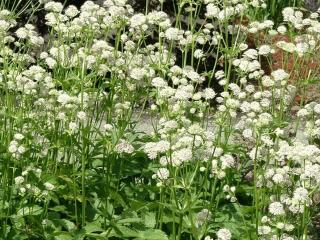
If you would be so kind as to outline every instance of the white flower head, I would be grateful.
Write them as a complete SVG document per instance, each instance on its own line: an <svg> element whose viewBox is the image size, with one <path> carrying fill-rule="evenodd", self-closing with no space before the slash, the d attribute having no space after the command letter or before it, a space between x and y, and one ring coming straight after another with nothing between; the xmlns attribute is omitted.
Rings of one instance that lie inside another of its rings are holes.
<svg viewBox="0 0 320 240"><path fill-rule="evenodd" d="M212 213L207 209L203 209L197 214L197 218L196 223L198 227L202 226L203 224L211 219Z"/></svg>
<svg viewBox="0 0 320 240"><path fill-rule="evenodd" d="M24 137L21 133L17 133L14 135L14 139L19 140L25 139L24 138Z"/></svg>
<svg viewBox="0 0 320 240"><path fill-rule="evenodd" d="M215 91L211 88L206 88L203 92L203 96L206 100L213 99L216 95Z"/></svg>
<svg viewBox="0 0 320 240"><path fill-rule="evenodd" d="M270 204L269 207L269 212L274 215L276 216L285 214L284 208L282 204L283 203L278 202L274 202Z"/></svg>
<svg viewBox="0 0 320 240"><path fill-rule="evenodd" d="M290 76L286 71L282 69L278 69L278 70L273 71L271 74L275 81L281 81L289 77Z"/></svg>
<svg viewBox="0 0 320 240"><path fill-rule="evenodd" d="M115 151L118 153L125 153L130 154L134 152L134 147L127 141L123 139L121 139L117 145L116 144Z"/></svg>
<svg viewBox="0 0 320 240"><path fill-rule="evenodd" d="M161 181L167 180L169 178L170 174L169 170L166 168L159 168L155 175L155 178Z"/></svg>
<svg viewBox="0 0 320 240"><path fill-rule="evenodd" d="M220 13L220 8L212 3L209 3L206 7L206 14L205 14L207 18L214 18L218 17L219 11Z"/></svg>
<svg viewBox="0 0 320 240"><path fill-rule="evenodd" d="M130 20L130 25L133 29L134 28L140 27L146 23L147 19L145 15L141 13L139 13L134 15L133 15Z"/></svg>
<svg viewBox="0 0 320 240"><path fill-rule="evenodd" d="M77 114L77 118L81 121L87 120L86 119L87 115L86 114L84 111L79 111Z"/></svg>
<svg viewBox="0 0 320 240"><path fill-rule="evenodd" d="M16 185L20 185L25 181L23 177L21 176L19 176L14 179Z"/></svg>
<svg viewBox="0 0 320 240"><path fill-rule="evenodd" d="M232 235L230 231L231 230L229 230L225 228L222 228L218 230L216 234L217 234L217 236L218 240L231 240Z"/></svg>
<svg viewBox="0 0 320 240"><path fill-rule="evenodd" d="M46 182L45 181L44 186L47 190L51 191L56 187L54 185L48 182Z"/></svg>

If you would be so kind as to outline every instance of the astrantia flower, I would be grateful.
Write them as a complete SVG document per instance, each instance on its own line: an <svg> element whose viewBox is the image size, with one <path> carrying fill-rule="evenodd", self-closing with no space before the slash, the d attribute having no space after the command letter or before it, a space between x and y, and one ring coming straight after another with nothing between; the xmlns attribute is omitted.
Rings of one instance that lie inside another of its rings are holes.
<svg viewBox="0 0 320 240"><path fill-rule="evenodd" d="M287 52L292 53L295 51L296 51L296 45L290 42L280 41L276 43L276 46L281 49Z"/></svg>
<svg viewBox="0 0 320 240"><path fill-rule="evenodd" d="M287 28L283 25L282 25L278 27L277 30L280 34L285 34L287 32Z"/></svg>
<svg viewBox="0 0 320 240"><path fill-rule="evenodd" d="M157 145L157 150L159 153L163 153L169 150L170 148L170 144L169 142L165 140L162 140L158 142Z"/></svg>
<svg viewBox="0 0 320 240"><path fill-rule="evenodd" d="M258 234L261 235L266 235L270 234L271 230L271 227L264 225L266 226L259 226L258 229Z"/></svg>
<svg viewBox="0 0 320 240"><path fill-rule="evenodd" d="M241 88L236 84L235 83L231 83L230 82L229 87L233 92L236 96L239 96L240 91L241 93Z"/></svg>
<svg viewBox="0 0 320 240"><path fill-rule="evenodd" d="M290 17L294 15L294 9L290 7L287 7L282 10L282 14L284 18L284 21L288 21L290 18Z"/></svg>
<svg viewBox="0 0 320 240"><path fill-rule="evenodd" d="M57 63L56 60L50 57L46 57L48 58L45 58L45 61L49 68L52 69L56 66Z"/></svg>
<svg viewBox="0 0 320 240"><path fill-rule="evenodd" d="M158 151L157 147L157 143L153 142L148 142L150 143L146 143L144 147L144 151L148 156L151 159L155 159L157 157Z"/></svg>
<svg viewBox="0 0 320 240"><path fill-rule="evenodd" d="M133 68L130 73L130 77L136 80L142 80L147 74L147 73L146 69L142 68Z"/></svg>
<svg viewBox="0 0 320 240"><path fill-rule="evenodd" d="M277 228L280 229L284 229L285 225L283 222L278 222L276 225Z"/></svg>
<svg viewBox="0 0 320 240"><path fill-rule="evenodd" d="M77 113L77 118L82 121L84 121L86 118L86 113L83 111L81 111Z"/></svg>
<svg viewBox="0 0 320 240"><path fill-rule="evenodd" d="M59 112L57 116L57 119L62 120L64 120L66 118L66 114L63 112Z"/></svg>
<svg viewBox="0 0 320 240"><path fill-rule="evenodd" d="M136 14L131 17L130 21L130 25L132 28L136 28L141 26L146 23L147 18L146 17L144 14L138 13L140 14Z"/></svg>
<svg viewBox="0 0 320 240"><path fill-rule="evenodd" d="M293 226L295 225L289 224L285 224L284 229L285 227L285 230L289 232L293 231L295 227Z"/></svg>
<svg viewBox="0 0 320 240"><path fill-rule="evenodd" d="M134 147L127 141L123 139L121 139L117 145L116 144L115 151L118 153L125 153L130 154L134 152Z"/></svg>
<svg viewBox="0 0 320 240"><path fill-rule="evenodd" d="M278 202L274 202L270 204L269 207L269 212L274 215L276 216L285 214L284 208L282 204L283 203Z"/></svg>
<svg viewBox="0 0 320 240"><path fill-rule="evenodd" d="M25 153L26 149L24 146L19 146L17 150L18 153L21 154Z"/></svg>
<svg viewBox="0 0 320 240"><path fill-rule="evenodd" d="M19 28L16 32L17 37L21 39L26 39L28 37L28 33L27 29L22 27L23 28Z"/></svg>
<svg viewBox="0 0 320 240"><path fill-rule="evenodd" d="M188 133L189 133L193 135L201 135L203 132L203 128L197 123L193 124L188 128Z"/></svg>
<svg viewBox="0 0 320 240"><path fill-rule="evenodd" d="M202 210L197 214L196 225L199 227L203 225L206 221L210 220L210 219L212 215L212 214L208 209L204 209Z"/></svg>
<svg viewBox="0 0 320 240"><path fill-rule="evenodd" d="M259 102L255 101L254 101L250 103L250 106L251 110L257 113L261 112L261 107Z"/></svg>
<svg viewBox="0 0 320 240"><path fill-rule="evenodd" d="M199 73L197 72L192 69L184 69L184 74L190 79L195 82L199 82L200 78L201 78Z"/></svg>
<svg viewBox="0 0 320 240"><path fill-rule="evenodd" d="M287 235L285 234L284 234L281 236L281 240L295 240L295 238Z"/></svg>
<svg viewBox="0 0 320 240"><path fill-rule="evenodd" d="M243 137L247 139L253 138L252 137L253 135L253 131L250 129L245 129L242 134Z"/></svg>
<svg viewBox="0 0 320 240"><path fill-rule="evenodd" d="M224 169L233 167L235 165L235 161L233 157L231 156L233 155L227 154L224 155L220 157L221 165L222 165L221 168Z"/></svg>
<svg viewBox="0 0 320 240"><path fill-rule="evenodd" d="M71 98L67 93L63 93L59 95L57 101L63 105L66 105L71 99Z"/></svg>
<svg viewBox="0 0 320 240"><path fill-rule="evenodd" d="M315 113L320 114L320 104L316 104L313 109Z"/></svg>
<svg viewBox="0 0 320 240"><path fill-rule="evenodd" d="M181 36L180 35L180 30L177 28L170 27L172 28L168 28L165 32L165 37L169 40L179 40Z"/></svg>
<svg viewBox="0 0 320 240"><path fill-rule="evenodd" d="M16 185L20 185L24 182L24 178L21 176L19 176L14 179Z"/></svg>
<svg viewBox="0 0 320 240"><path fill-rule="evenodd" d="M194 53L194 57L197 59L199 59L203 57L204 55L202 50L200 49L196 49Z"/></svg>
<svg viewBox="0 0 320 240"><path fill-rule="evenodd" d="M167 180L170 174L169 170L166 168L159 168L155 175L154 174L154 178L155 178L162 181Z"/></svg>
<svg viewBox="0 0 320 240"><path fill-rule="evenodd" d="M310 48L308 43L302 42L300 42L296 44L296 51L301 58L305 53L307 53L308 52Z"/></svg>
<svg viewBox="0 0 320 240"><path fill-rule="evenodd" d="M249 59L253 59L251 60L257 59L258 55L258 54L257 50L253 49L248 49L250 50L246 50L243 54L243 56Z"/></svg>
<svg viewBox="0 0 320 240"><path fill-rule="evenodd" d="M14 139L19 140L25 139L24 138L24 136L22 134L18 133L17 132L14 136Z"/></svg>
<svg viewBox="0 0 320 240"><path fill-rule="evenodd" d="M218 240L230 240L232 236L231 232L227 229L225 228L221 228L223 229L219 229L216 234L217 234L217 236Z"/></svg>
<svg viewBox="0 0 320 240"><path fill-rule="evenodd" d="M180 88L176 90L175 94L175 98L178 100L188 100L188 99L192 98L192 92L187 91L185 90L189 90L188 89L181 87Z"/></svg>
<svg viewBox="0 0 320 240"><path fill-rule="evenodd" d="M74 122L70 122L69 124L69 128L71 132L73 132L78 128L78 124Z"/></svg>
<svg viewBox="0 0 320 240"><path fill-rule="evenodd" d="M278 70L273 71L271 74L275 81L281 81L288 78L290 76L286 71L282 69L278 69Z"/></svg>
<svg viewBox="0 0 320 240"><path fill-rule="evenodd" d="M15 141L11 141L9 145L8 151L11 153L16 153L18 150L18 143Z"/></svg>
<svg viewBox="0 0 320 240"><path fill-rule="evenodd" d="M168 85L166 81L162 78L161 77L157 77L153 79L152 80L151 84L155 87L159 88L164 87Z"/></svg>
<svg viewBox="0 0 320 240"><path fill-rule="evenodd" d="M211 18L218 17L218 15L220 11L219 7L218 7L212 3L211 3L207 5L206 8L206 14L205 14L207 18Z"/></svg>
<svg viewBox="0 0 320 240"><path fill-rule="evenodd" d="M63 5L59 2L49 1L51 2L46 3L44 7L45 9L45 10L59 13L60 12L63 10Z"/></svg>
<svg viewBox="0 0 320 240"><path fill-rule="evenodd" d="M307 109L300 109L297 114L297 116L302 118L307 116L310 115L310 111L309 113Z"/></svg>
<svg viewBox="0 0 320 240"><path fill-rule="evenodd" d="M259 126L260 127L268 125L273 119L271 114L270 114L266 112L262 113L258 116L258 119L256 123L258 127Z"/></svg>
<svg viewBox="0 0 320 240"><path fill-rule="evenodd" d="M183 162L187 162L191 160L192 158L192 150L188 148L184 148L173 152L172 157L172 165L175 166L180 166Z"/></svg>
<svg viewBox="0 0 320 240"><path fill-rule="evenodd" d="M303 187L297 187L299 188L295 189L294 193L293 198L299 201L306 201L310 198L308 197L309 193L308 190Z"/></svg>
<svg viewBox="0 0 320 240"><path fill-rule="evenodd" d="M44 186L47 190L51 191L56 187L54 185L48 182L46 182L45 181Z"/></svg>
<svg viewBox="0 0 320 240"><path fill-rule="evenodd" d="M216 95L215 91L211 88L207 88L203 91L203 95L206 100L213 99Z"/></svg>
<svg viewBox="0 0 320 240"><path fill-rule="evenodd" d="M69 5L65 11L65 15L71 18L74 18L79 12L79 11L76 6L72 5Z"/></svg>
<svg viewBox="0 0 320 240"><path fill-rule="evenodd" d="M248 49L248 44L244 43L240 43L239 45L239 49L242 51L243 51L247 49Z"/></svg>
<svg viewBox="0 0 320 240"><path fill-rule="evenodd" d="M263 76L262 79L262 85L265 87L270 87L274 86L274 81L270 78L272 77L267 76Z"/></svg>
<svg viewBox="0 0 320 240"><path fill-rule="evenodd" d="M263 45L259 47L259 53L258 51L259 55L266 55L270 54L272 49L271 48L269 45Z"/></svg>
<svg viewBox="0 0 320 240"><path fill-rule="evenodd" d="M262 107L269 107L271 103L271 101L269 99L265 98L263 99L262 99L260 103Z"/></svg>
<svg viewBox="0 0 320 240"><path fill-rule="evenodd" d="M155 159L159 153L163 153L169 150L170 148L170 143L168 141L162 140L158 142L150 142L145 144L144 148L144 152L147 153L148 157L151 159Z"/></svg>

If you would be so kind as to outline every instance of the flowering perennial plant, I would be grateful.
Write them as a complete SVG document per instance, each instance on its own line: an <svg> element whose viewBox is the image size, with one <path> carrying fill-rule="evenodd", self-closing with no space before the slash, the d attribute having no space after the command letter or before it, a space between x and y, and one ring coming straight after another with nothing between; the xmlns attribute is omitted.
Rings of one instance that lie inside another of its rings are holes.
<svg viewBox="0 0 320 240"><path fill-rule="evenodd" d="M283 22L279 23L257 17L254 13L263 11L269 4L261 0L188 0L175 3L175 20L164 11L164 1L157 1L155 9L149 9L147 0L145 12L138 12L125 0L107 0L100 4L88 0L79 8L52 1L40 1L37 6L45 11L44 20L49 33L43 36L32 22L23 23L14 10L0 9L0 239L109 239L182 240L186 239L209 240L253 239L274 240L318 239L320 231L316 221L320 214L320 101L306 102L309 84L316 84L320 76L316 68L310 68L297 80L297 69L301 63L318 60L320 33L320 12L309 12L303 9L287 7L282 10ZM281 65L273 63L274 56L281 52Z"/></svg>

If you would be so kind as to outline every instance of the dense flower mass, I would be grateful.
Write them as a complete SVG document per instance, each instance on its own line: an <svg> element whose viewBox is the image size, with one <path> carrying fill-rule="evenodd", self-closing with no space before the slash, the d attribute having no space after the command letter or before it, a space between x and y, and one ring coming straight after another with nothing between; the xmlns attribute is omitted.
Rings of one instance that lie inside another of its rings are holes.
<svg viewBox="0 0 320 240"><path fill-rule="evenodd" d="M174 18L165 1L146 1L144 11L137 11L130 0L85 1L80 7L47 0L25 3L0 4L0 206L0 239L101 239L182 240L186 239L213 240L250 239L275 240L318 239L320 230L318 224L320 196L320 98L308 96L317 89L320 76L318 52L320 47L320 10L313 12L290 6L278 10L284 21L269 21L264 14L271 1L255 0L194 0L173 2ZM33 23L33 17L24 22L23 11L43 14L44 30Z"/></svg>

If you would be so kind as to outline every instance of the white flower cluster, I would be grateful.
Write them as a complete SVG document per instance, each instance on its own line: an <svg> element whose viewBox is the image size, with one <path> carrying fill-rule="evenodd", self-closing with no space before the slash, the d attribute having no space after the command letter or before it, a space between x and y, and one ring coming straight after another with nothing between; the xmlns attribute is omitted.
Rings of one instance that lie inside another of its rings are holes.
<svg viewBox="0 0 320 240"><path fill-rule="evenodd" d="M132 154L134 151L134 147L127 141L123 139L120 139L119 143L115 146L115 151L118 153L123 153Z"/></svg>
<svg viewBox="0 0 320 240"><path fill-rule="evenodd" d="M218 240L231 240L232 235L230 231L231 230L229 230L225 228L222 228L218 230L216 234L217 234L217 236Z"/></svg>
<svg viewBox="0 0 320 240"><path fill-rule="evenodd" d="M22 134L18 133L14 135L14 140L12 140L9 144L8 150L10 154L11 153L14 158L20 158L22 154L24 154L26 151L27 150L21 141L25 138L24 137Z"/></svg>
<svg viewBox="0 0 320 240"><path fill-rule="evenodd" d="M96 181L89 174L94 171L105 170L105 163L110 154L120 161L138 157L141 150L150 160L145 170L153 178L147 183L157 185L152 196L154 201L160 194L159 222L164 211L172 211L168 206L172 202L181 213L189 215L180 219L197 228L209 240L214 239L204 234L210 234L218 228L209 226L220 206L222 196L231 205L238 201L239 179L246 178L254 184L254 202L259 211L257 231L261 239L295 239L295 233L308 228L299 219L313 215L310 209L315 203L314 196L320 183L320 151L317 141L320 137L320 104L315 102L305 104L294 114L290 111L300 86L292 86L294 70L286 66L285 61L293 59L299 63L304 57L313 58L319 48L320 28L318 12L307 15L298 9L288 8L283 9L284 23L277 26L270 20L245 22L244 16L251 11L267 7L262 0L247 1L243 0L222 1L218 0L204 0L205 19L177 19L173 21L165 12L154 10L144 13L135 12L126 0L106 0L101 6L93 1L87 1L79 8L71 5L66 8L59 2L49 1L44 5L46 23L51 31L45 39L39 35L35 26L28 24L18 26L8 10L0 10L0 62L2 66L0 73L0 89L4 96L0 99L3 108L0 126L4 132L11 128L4 140L6 153L10 158L9 169L14 169L12 180L18 193L17 199L24 197L23 203L29 199L35 199L47 206L52 193L60 190L59 183L43 176L60 173L70 168L76 177L78 169L93 168L83 174L81 185L86 181ZM133 119L138 108L146 113L150 105L153 133L137 133L135 127L142 114ZM220 240L229 240L233 238L231 231L220 225L215 237ZM185 14L194 12L192 1L179 5ZM112 173L106 184L127 184ZM282 68L273 65L273 59L281 54ZM80 193L86 199L86 189L84 185ZM94 161L83 164L83 156ZM37 184L28 183L35 176ZM311 80L314 69L308 69ZM78 178L70 180L77 186ZM144 181L134 180L144 187ZM106 164L113 170L111 161ZM299 134L306 138L302 142ZM183 4L190 5L187 10Z"/></svg>

